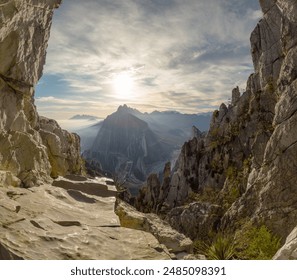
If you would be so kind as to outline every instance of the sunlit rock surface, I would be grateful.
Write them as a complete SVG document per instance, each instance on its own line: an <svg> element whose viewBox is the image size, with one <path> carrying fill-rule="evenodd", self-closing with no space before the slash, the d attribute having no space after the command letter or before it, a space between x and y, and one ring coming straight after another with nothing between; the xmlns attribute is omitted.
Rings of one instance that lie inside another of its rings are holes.
<svg viewBox="0 0 297 280"><path fill-rule="evenodd" d="M0 176L0 185L10 185L8 177L12 178L14 184L30 187L51 182L50 176L63 175L70 173L81 173L81 168L77 163L80 157L79 142L74 136L66 132L57 134L49 129L45 129L44 120L41 124L34 103L34 87L41 76L45 60L47 47L54 8L58 7L62 0L5 0L1 0L0 5L0 124L0 172L9 172L7 176ZM56 141L62 145L55 147L51 144ZM55 149L60 153L59 160L55 153ZM40 126L43 132L41 138Z"/></svg>
<svg viewBox="0 0 297 280"><path fill-rule="evenodd" d="M62 129L55 120L44 118L46 117L40 117L40 128L39 132L41 136L42 140L44 144L47 148L47 152L51 166L51 176L56 177L60 175L71 174L83 174L84 172L83 162L80 153L80 140L78 135L74 134Z"/></svg>
<svg viewBox="0 0 297 280"><path fill-rule="evenodd" d="M274 257L274 259L279 260L290 260L297 259L297 226L290 234L287 238L285 244L279 250Z"/></svg>
<svg viewBox="0 0 297 280"><path fill-rule="evenodd" d="M123 201L119 201L116 208L116 212L120 219L121 225L128 228L142 230L153 234L157 239L161 243L165 245L172 254L173 258L182 258L192 253L193 247L193 242L182 234L172 228L169 224L162 220L155 214L145 214L137 211L132 207Z"/></svg>
<svg viewBox="0 0 297 280"><path fill-rule="evenodd" d="M143 231L120 227L120 220L114 211L116 188L110 183L105 183L109 179L103 178L90 180L83 177L70 176L66 178L59 177L54 183L60 187L48 185L27 189L9 187L0 189L0 259L170 259L168 250L151 234Z"/></svg>

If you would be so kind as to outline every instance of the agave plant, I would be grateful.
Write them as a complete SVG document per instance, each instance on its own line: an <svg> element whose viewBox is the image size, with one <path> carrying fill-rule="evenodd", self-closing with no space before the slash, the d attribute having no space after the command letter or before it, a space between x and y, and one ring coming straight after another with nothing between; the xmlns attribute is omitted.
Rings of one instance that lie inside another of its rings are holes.
<svg viewBox="0 0 297 280"><path fill-rule="evenodd" d="M234 239L230 236L225 236L221 234L219 234L208 248L206 252L205 251L207 259L218 260L230 260L234 258L235 252Z"/></svg>

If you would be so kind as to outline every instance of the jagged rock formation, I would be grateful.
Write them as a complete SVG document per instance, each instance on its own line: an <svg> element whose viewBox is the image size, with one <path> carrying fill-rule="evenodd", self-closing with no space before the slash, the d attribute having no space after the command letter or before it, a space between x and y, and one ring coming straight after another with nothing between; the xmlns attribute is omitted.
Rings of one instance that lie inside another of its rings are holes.
<svg viewBox="0 0 297 280"><path fill-rule="evenodd" d="M79 160L79 151L78 138L66 132L61 133L61 129L56 124L52 127L39 119L33 100L34 88L42 73L53 13L53 9L58 7L62 0L43 0L39 1L33 0L24 1L18 0L1 1L0 8L0 132L0 185L22 185L28 187L39 185L51 181L50 175L61 175L73 172L80 173L82 168L77 164ZM56 169L61 167L60 162L62 156L70 163L76 162L70 169L66 166L57 173ZM60 142L63 148L54 152L53 141ZM54 136L53 129L60 132ZM42 137L39 129L42 129ZM75 159L70 159L73 155Z"/></svg>
<svg viewBox="0 0 297 280"><path fill-rule="evenodd" d="M93 179L87 179L81 176L69 176L65 178L60 177L53 184L57 186L45 185L28 189L8 187L0 189L0 259L31 259L35 260L54 259L155 259L170 259L170 254L164 245L160 244L154 236L147 232L121 227L118 216L114 213L116 189L107 178Z"/></svg>
<svg viewBox="0 0 297 280"><path fill-rule="evenodd" d="M183 146L177 165L171 176L169 191L160 190L164 195L159 200L158 205L166 205L169 210L187 203L191 200L205 201L214 205L220 204L223 209L220 218L220 229L233 229L250 219L256 223L264 223L275 233L285 238L293 229L296 225L297 206L296 195L296 174L297 136L296 131L297 107L296 103L297 81L297 2L292 0L260 0L264 16L251 35L252 55L255 71L248 79L246 91L240 96L238 88L233 90L231 103L228 107L223 103L218 111L214 111L209 132L205 137L195 137ZM153 200L152 191L156 183L152 184L152 180L148 180L145 193L140 199L146 201ZM194 228L184 228L184 232L191 236ZM160 207L152 205L150 211L159 212ZM213 228L218 222L217 220L208 227ZM203 233L197 229L196 237Z"/></svg>
<svg viewBox="0 0 297 280"><path fill-rule="evenodd" d="M169 161L165 166L163 173L163 182L162 187L159 178L157 174L150 174L145 185L140 190L137 198L135 202L135 205L137 209L145 213L150 212L155 212L159 214L165 212L168 208L166 204L164 204L164 197L167 197L170 188L169 181L170 183L171 165Z"/></svg>
<svg viewBox="0 0 297 280"><path fill-rule="evenodd" d="M253 59L256 72L250 79L252 93L256 91L260 92L260 103L262 102L268 119L272 118L270 133L264 131L257 135L256 141L253 147L253 170L249 173L246 192L242 196L230 209L226 214L223 222L227 223L231 220L252 216L256 220L263 221L271 229L282 237L286 237L296 225L297 206L296 195L296 174L297 136L296 132L297 122L297 105L296 101L297 83L297 2L290 0L260 1L264 14L264 18L257 26L251 37Z"/></svg>

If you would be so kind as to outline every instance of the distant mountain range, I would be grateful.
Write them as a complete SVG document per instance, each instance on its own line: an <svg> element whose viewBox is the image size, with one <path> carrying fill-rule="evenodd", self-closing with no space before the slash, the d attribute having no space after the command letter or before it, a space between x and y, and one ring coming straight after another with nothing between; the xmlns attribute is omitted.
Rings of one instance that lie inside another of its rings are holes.
<svg viewBox="0 0 297 280"><path fill-rule="evenodd" d="M211 119L211 114L200 115L194 114L183 114L173 111L167 111L163 112L155 111L151 113L143 113L126 105L118 107L116 112L108 116L105 120L87 128L81 129L76 132L81 136L82 148L84 155L88 161L95 161L99 163L103 171L120 174L121 178L125 177L135 182L143 182L149 173L154 172L159 173L167 161L173 160L175 156L185 141L189 140L192 136L193 130L193 126L198 127L194 129L195 133L201 133L200 130L207 130Z"/></svg>
<svg viewBox="0 0 297 280"><path fill-rule="evenodd" d="M76 115L70 118L70 120L89 120L91 121L100 119L99 117L91 115L81 114L83 115L77 114L79 115Z"/></svg>

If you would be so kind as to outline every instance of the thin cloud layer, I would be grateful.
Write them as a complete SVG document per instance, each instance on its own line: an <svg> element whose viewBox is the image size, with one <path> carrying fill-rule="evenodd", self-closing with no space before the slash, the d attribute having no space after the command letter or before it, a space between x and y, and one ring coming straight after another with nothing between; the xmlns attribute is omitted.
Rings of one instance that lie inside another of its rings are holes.
<svg viewBox="0 0 297 280"><path fill-rule="evenodd" d="M73 112L88 113L103 116L115 110L118 105L125 103L144 111L159 110L178 110L183 112L194 113L212 110L227 100L233 87L238 85L243 89L248 75L253 71L249 50L249 36L261 14L257 0L183 0L97 0L64 0L62 5L55 15L43 78L37 89L36 102L41 113L56 118L64 118L73 114ZM122 87L125 92L125 80L115 87L116 76L125 73L129 76L129 92L118 94L114 88Z"/></svg>

